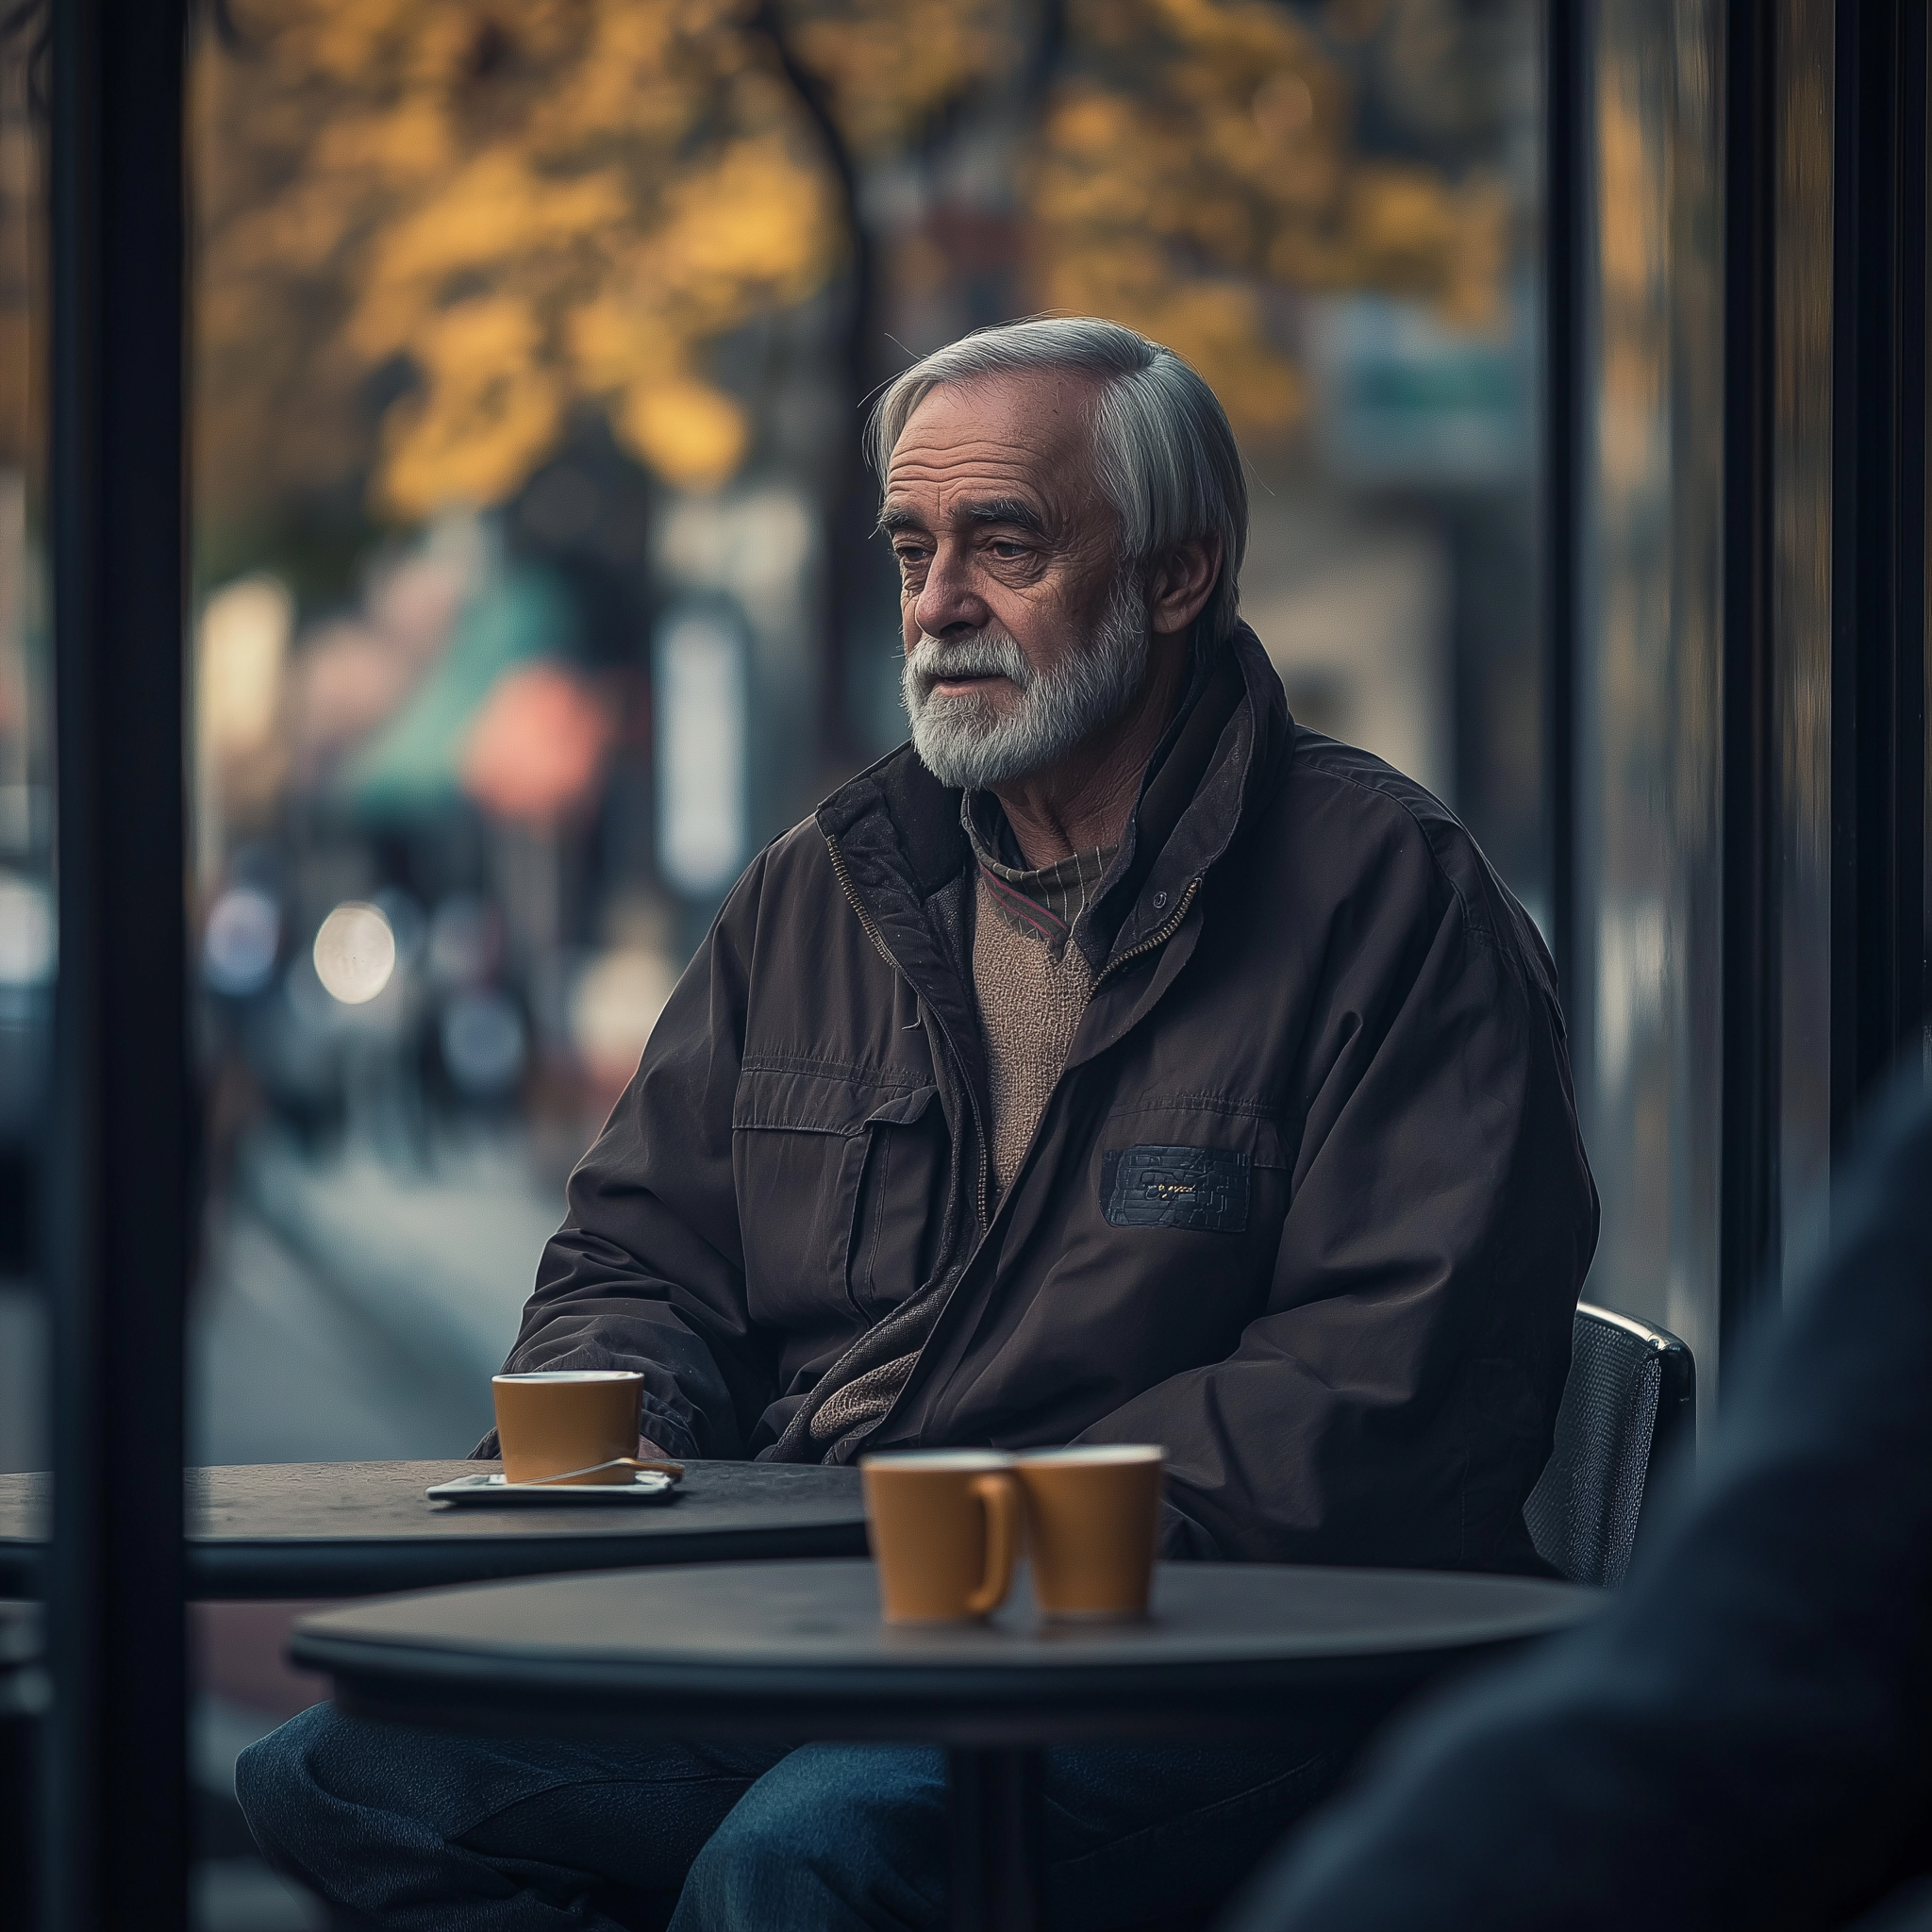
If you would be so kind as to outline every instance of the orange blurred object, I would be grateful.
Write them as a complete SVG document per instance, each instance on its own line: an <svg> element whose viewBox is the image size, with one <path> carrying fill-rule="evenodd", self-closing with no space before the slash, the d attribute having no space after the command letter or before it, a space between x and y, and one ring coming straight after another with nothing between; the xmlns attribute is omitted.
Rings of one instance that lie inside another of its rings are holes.
<svg viewBox="0 0 1932 1932"><path fill-rule="evenodd" d="M610 709L585 681L557 664L536 663L507 672L492 688L475 722L462 758L461 775L465 791L496 816L549 827L589 803L599 786L604 759L616 732Z"/></svg>

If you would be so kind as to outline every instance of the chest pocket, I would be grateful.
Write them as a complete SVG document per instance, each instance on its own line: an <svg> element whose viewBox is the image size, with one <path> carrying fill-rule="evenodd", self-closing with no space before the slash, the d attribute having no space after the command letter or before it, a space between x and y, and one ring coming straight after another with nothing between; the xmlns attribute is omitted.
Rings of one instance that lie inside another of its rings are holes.
<svg viewBox="0 0 1932 1932"><path fill-rule="evenodd" d="M811 1062L748 1062L741 1073L733 1117L734 1165L750 1303L756 1319L806 1330L848 1324L854 1313L869 1324L912 1292L930 1273L943 1202L949 1148L943 1114L932 1084L896 1084L877 1071Z"/></svg>
<svg viewBox="0 0 1932 1932"><path fill-rule="evenodd" d="M936 1257L946 1174L947 1137L936 1089L927 1087L877 1109L865 1121L854 1190L845 1280L852 1305L869 1321L877 1320L928 1280Z"/></svg>

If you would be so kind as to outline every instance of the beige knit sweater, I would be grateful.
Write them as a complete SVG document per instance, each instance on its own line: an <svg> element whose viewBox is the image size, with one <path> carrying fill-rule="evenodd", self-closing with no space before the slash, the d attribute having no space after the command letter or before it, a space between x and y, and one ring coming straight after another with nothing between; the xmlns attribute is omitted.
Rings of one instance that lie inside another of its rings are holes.
<svg viewBox="0 0 1932 1932"><path fill-rule="evenodd" d="M980 858L973 951L974 989L989 1058L993 1176L1002 1196L1017 1173L1061 1072L1093 983L1092 968L1071 936L1071 927L1113 855L1108 850L1084 853L1035 872L1023 872Z"/></svg>

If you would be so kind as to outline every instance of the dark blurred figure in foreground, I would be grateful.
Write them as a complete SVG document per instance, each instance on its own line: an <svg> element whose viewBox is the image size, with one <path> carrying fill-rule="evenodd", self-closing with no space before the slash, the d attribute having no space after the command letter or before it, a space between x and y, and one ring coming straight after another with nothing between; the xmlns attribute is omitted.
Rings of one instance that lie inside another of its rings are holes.
<svg viewBox="0 0 1932 1932"><path fill-rule="evenodd" d="M1840 1927L1932 1869L1932 1104L1901 1096L1834 1203L1835 1241L1824 1264L1734 1381L1714 1442L1625 1589L1591 1625L1423 1717L1381 1750L1364 1783L1259 1878L1224 1932L1524 1932L1736 1927L1782 1932ZM1886 1932L1932 1928L1932 1891L1919 1883L1882 1914Z"/></svg>

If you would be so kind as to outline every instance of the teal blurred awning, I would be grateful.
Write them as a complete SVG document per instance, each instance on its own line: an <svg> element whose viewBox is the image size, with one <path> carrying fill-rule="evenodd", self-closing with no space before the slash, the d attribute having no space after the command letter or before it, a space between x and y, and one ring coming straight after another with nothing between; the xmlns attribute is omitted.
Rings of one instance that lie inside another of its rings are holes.
<svg viewBox="0 0 1932 1932"><path fill-rule="evenodd" d="M378 821L412 818L454 803L460 794L460 761L475 719L500 676L518 666L541 658L572 656L577 643L577 618L572 599L560 578L543 568L525 564L512 567L489 581L465 607L441 660L405 704L348 759L337 783L358 817Z"/></svg>

